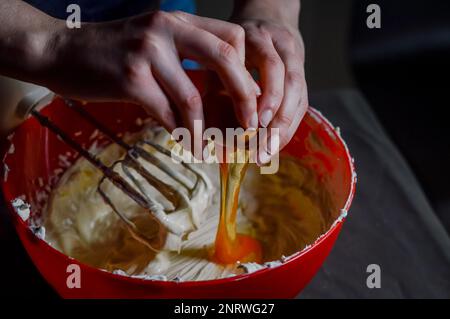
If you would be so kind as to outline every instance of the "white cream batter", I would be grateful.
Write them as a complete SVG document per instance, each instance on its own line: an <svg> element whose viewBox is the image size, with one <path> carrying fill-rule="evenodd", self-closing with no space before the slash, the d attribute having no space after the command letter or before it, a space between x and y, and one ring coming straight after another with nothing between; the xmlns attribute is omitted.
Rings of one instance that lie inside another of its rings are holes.
<svg viewBox="0 0 450 319"><path fill-rule="evenodd" d="M226 266L215 264L209 260L210 248L214 242L219 216L219 172L217 164L193 164L206 175L207 183L201 184L183 208L169 214L158 221L111 184L107 183L105 190L120 210L139 227L160 234L160 241L154 242L158 252L153 251L132 237L116 214L103 201L96 190L101 173L84 159L80 160L65 173L58 186L53 192L46 210L44 226L47 230L46 240L60 251L85 263L95 267L122 274L169 280L204 280L228 277L243 271L238 264ZM279 173L271 175L260 175L258 166L251 164L249 168L240 193L237 222L238 232L256 237L263 245L263 258L266 263L292 254L311 244L330 227L333 207L327 193L319 184L315 176L296 159L281 156ZM110 164L125 155L117 145L111 145L97 154L105 164ZM143 135L169 149L173 145L167 133L147 129ZM168 210L172 207L155 188L148 186L145 193ZM190 174L166 157L165 163L175 168L185 176ZM160 173L159 178L169 183L171 179ZM151 172L158 171L149 164L145 164Z"/></svg>

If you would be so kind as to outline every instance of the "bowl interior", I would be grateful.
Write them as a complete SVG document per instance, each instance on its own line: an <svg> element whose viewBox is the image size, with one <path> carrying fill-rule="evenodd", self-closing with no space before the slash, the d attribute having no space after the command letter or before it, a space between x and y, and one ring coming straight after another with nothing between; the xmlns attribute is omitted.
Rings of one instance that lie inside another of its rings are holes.
<svg viewBox="0 0 450 319"><path fill-rule="evenodd" d="M34 118L30 118L19 127L9 139L10 144L5 155L4 162L7 167L2 183L3 191L6 201L9 202L18 197L25 199L31 206L31 220L38 220L52 189L58 182L65 170L78 159L79 155L52 133L40 126ZM310 109L292 140L283 152L299 158L311 169L315 171L321 183L328 191L337 210L330 212L332 220L336 220L341 214L341 209L348 210L354 191L353 163L346 147L339 135L330 124L315 109ZM67 108L61 98L56 97L40 111L49 117L85 148L106 146L110 141L100 134L97 129L84 120L75 112ZM85 105L88 111L107 126L112 131L120 136L126 132L134 132L140 130L146 114L141 108L133 104L115 103L93 103ZM26 223L21 223L18 227L26 227Z"/></svg>

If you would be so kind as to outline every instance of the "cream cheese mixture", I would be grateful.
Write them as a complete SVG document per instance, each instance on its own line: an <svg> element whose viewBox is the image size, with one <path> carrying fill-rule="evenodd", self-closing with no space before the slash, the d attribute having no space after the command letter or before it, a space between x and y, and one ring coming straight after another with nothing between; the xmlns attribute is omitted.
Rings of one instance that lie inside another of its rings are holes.
<svg viewBox="0 0 450 319"><path fill-rule="evenodd" d="M183 207L166 215L152 216L110 183L106 183L104 189L123 213L139 227L158 234L159 241L155 241L155 250L150 249L132 236L120 219L102 199L97 191L97 186L102 174L85 159L79 159L64 175L52 194L46 209L44 225L47 231L45 240L58 250L80 261L95 267L120 274L153 279L176 280L205 280L229 277L259 266L239 264L223 265L214 263L210 257L216 234L219 218L220 193L218 164L193 164L204 176L206 182L200 185ZM335 210L329 195L320 184L315 175L298 160L288 156L280 156L280 169L276 174L260 175L258 166L250 164L240 192L236 223L238 232L258 239L263 249L263 262L270 266L273 262L302 250L327 231L333 222L331 211ZM143 136L169 149L174 143L164 130L147 129L142 133L127 138L131 142ZM98 152L98 157L109 166L125 154L117 145L113 144ZM170 204L155 188L148 186L145 190L146 194L164 208L170 208ZM189 178L188 174L180 165L166 158L165 163ZM175 187L180 187L162 173L157 177ZM153 173L158 171L150 164L143 164Z"/></svg>

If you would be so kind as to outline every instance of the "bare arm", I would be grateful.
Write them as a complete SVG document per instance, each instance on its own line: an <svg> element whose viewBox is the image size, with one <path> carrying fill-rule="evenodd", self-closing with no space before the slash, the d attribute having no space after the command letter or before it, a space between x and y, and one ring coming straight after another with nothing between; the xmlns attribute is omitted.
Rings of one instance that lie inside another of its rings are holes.
<svg viewBox="0 0 450 319"><path fill-rule="evenodd" d="M49 50L49 46L59 30L64 27L64 22L53 18L45 14L24 2L19 0L0 1L0 74L31 82L39 81L40 74L48 67L52 57L51 55L53 51Z"/></svg>
<svg viewBox="0 0 450 319"><path fill-rule="evenodd" d="M243 127L256 127L258 123L256 112L256 85L244 66L244 31L239 25L178 12L169 13L157 11L125 19L102 23L82 24L80 29L67 29L64 21L55 19L18 0L0 2L0 73L9 76L48 87L57 93L73 98L88 100L110 100L134 102L143 105L150 114L170 131L179 126L187 127L193 134L194 120L203 120L203 107L200 94L181 67L181 59L186 58L198 61L217 74L232 98L237 117ZM202 138L192 134L193 138Z"/></svg>
<svg viewBox="0 0 450 319"><path fill-rule="evenodd" d="M30 85L24 83L20 83L6 77L1 77L3 75L29 82L39 82L40 74L45 72L46 65L50 59L50 53L45 54L45 47L55 33L55 31L59 26L59 21L50 17L19 0L0 1L0 121L0 136L2 136L21 122L20 118L16 116L15 108L17 107L17 103L23 98L24 93L30 89Z"/></svg>

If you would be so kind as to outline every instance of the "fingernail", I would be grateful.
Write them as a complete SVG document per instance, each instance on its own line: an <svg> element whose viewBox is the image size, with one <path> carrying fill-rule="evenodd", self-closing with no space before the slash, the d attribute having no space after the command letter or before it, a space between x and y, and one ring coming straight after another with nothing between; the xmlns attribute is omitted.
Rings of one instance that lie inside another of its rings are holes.
<svg viewBox="0 0 450 319"><path fill-rule="evenodd" d="M273 116L273 114L271 110L269 108L268 110L264 110L261 114L260 121L261 126L263 127L267 127L271 121Z"/></svg>
<svg viewBox="0 0 450 319"><path fill-rule="evenodd" d="M269 162L271 158L271 155L266 152L265 150L261 150L258 154L258 165L260 166Z"/></svg>
<svg viewBox="0 0 450 319"><path fill-rule="evenodd" d="M248 129L256 129L258 126L258 115L255 111L255 114L254 112L250 121Z"/></svg>
<svg viewBox="0 0 450 319"><path fill-rule="evenodd" d="M280 139L278 134L272 134L269 138L267 142L267 147L266 152L272 154L272 155L276 154L279 150L280 145ZM270 152L267 150L270 149Z"/></svg>
<svg viewBox="0 0 450 319"><path fill-rule="evenodd" d="M256 96L259 96L257 97L261 96L262 92L258 84L255 82L255 90Z"/></svg>

